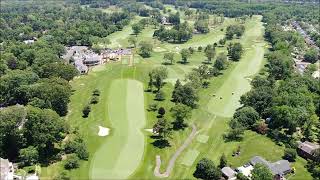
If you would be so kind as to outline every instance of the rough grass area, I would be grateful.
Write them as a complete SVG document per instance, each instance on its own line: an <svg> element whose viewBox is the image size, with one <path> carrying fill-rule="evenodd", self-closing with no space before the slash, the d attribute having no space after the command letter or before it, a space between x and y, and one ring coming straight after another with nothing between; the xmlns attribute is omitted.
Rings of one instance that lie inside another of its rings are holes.
<svg viewBox="0 0 320 180"><path fill-rule="evenodd" d="M193 149L191 150L189 149L185 154L183 157L182 161L181 162L182 165L188 166L192 166L197 157L200 153L199 151Z"/></svg>

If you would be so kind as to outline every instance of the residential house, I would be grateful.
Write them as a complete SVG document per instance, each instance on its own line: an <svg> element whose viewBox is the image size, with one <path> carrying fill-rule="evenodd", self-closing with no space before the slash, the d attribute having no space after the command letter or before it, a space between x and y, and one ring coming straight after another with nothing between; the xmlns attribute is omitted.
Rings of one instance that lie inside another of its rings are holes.
<svg viewBox="0 0 320 180"><path fill-rule="evenodd" d="M8 162L10 161L7 159L0 158L0 179L3 180L13 180L14 178L14 168L12 162Z"/></svg>
<svg viewBox="0 0 320 180"><path fill-rule="evenodd" d="M227 167L223 167L221 170L223 177L227 180L236 180L236 176L237 172L232 169L233 168Z"/></svg>
<svg viewBox="0 0 320 180"><path fill-rule="evenodd" d="M314 151L320 148L320 145L318 144L313 143L306 141L304 142L298 142L298 146L297 151L300 156L306 159L311 159L312 161L315 157L314 156Z"/></svg>
<svg viewBox="0 0 320 180"><path fill-rule="evenodd" d="M280 178L289 173L292 171L289 161L285 160L280 160L276 162L272 163L271 163L263 158L259 156L256 156L252 158L251 157L250 164L253 166L259 163L265 165L272 173L275 177L280 177Z"/></svg>
<svg viewBox="0 0 320 180"><path fill-rule="evenodd" d="M171 25L173 24L169 22L167 18L168 17L163 16L161 19L161 24L164 25Z"/></svg>

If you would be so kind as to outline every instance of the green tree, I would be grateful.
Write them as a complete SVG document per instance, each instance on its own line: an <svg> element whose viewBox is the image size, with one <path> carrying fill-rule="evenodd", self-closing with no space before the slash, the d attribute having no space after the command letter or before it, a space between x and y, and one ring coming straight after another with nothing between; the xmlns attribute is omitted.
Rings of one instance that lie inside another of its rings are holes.
<svg viewBox="0 0 320 180"><path fill-rule="evenodd" d="M70 177L68 176L68 172L65 170L58 172L58 175L54 176L53 180L70 180Z"/></svg>
<svg viewBox="0 0 320 180"><path fill-rule="evenodd" d="M135 49L138 41L136 37L131 36L128 38L128 42L133 45L133 46Z"/></svg>
<svg viewBox="0 0 320 180"><path fill-rule="evenodd" d="M295 162L296 156L297 158L297 153L296 149L290 148L286 148L284 152L284 154L283 158L291 162Z"/></svg>
<svg viewBox="0 0 320 180"><path fill-rule="evenodd" d="M88 117L89 113L91 112L91 108L90 105L86 105L83 109L82 111L83 115L83 117L86 117L84 118Z"/></svg>
<svg viewBox="0 0 320 180"><path fill-rule="evenodd" d="M33 107L27 107L27 114L26 118L27 120L24 125L23 131L23 135L26 139L26 146L33 146L37 148L39 152L39 159L47 159L53 152L54 147L54 143L60 142L63 138L63 134L65 131L65 124L63 120L59 116L56 112L48 109L41 109Z"/></svg>
<svg viewBox="0 0 320 180"><path fill-rule="evenodd" d="M196 103L199 99L196 91L192 86L190 83L188 83L182 86L177 87L174 91L173 97L172 101L177 103L181 103L193 108L197 107L196 106Z"/></svg>
<svg viewBox="0 0 320 180"><path fill-rule="evenodd" d="M140 46L139 53L143 58L146 58L151 56L151 54L153 47L151 43L146 41L141 41L139 45Z"/></svg>
<svg viewBox="0 0 320 180"><path fill-rule="evenodd" d="M218 43L222 46L224 46L226 42L226 40L227 39L224 38L220 39Z"/></svg>
<svg viewBox="0 0 320 180"><path fill-rule="evenodd" d="M261 164L257 163L259 164L254 165L252 172L252 179L255 180L273 180L273 176L270 170L265 165Z"/></svg>
<svg viewBox="0 0 320 180"><path fill-rule="evenodd" d="M243 173L237 173L237 177L236 175L237 179L238 180L249 180L248 176L247 178Z"/></svg>
<svg viewBox="0 0 320 180"><path fill-rule="evenodd" d="M152 86L155 86L157 89L158 92L162 87L164 83L164 81L167 77L168 75L168 71L166 67L160 66L162 67L158 67L153 69L152 70L149 74L149 88L151 87L152 90ZM150 84L151 82L152 84L152 85Z"/></svg>
<svg viewBox="0 0 320 180"><path fill-rule="evenodd" d="M132 26L133 33L137 36L138 34L142 31L143 27L140 23L134 23Z"/></svg>
<svg viewBox="0 0 320 180"><path fill-rule="evenodd" d="M205 54L207 58L208 63L210 63L212 59L212 57L213 59L216 53L215 52L215 47L212 45L207 45L205 49L204 50Z"/></svg>
<svg viewBox="0 0 320 180"><path fill-rule="evenodd" d="M206 158L203 158L197 163L195 172L193 174L194 177L197 178L201 179L206 180L220 179L222 175L221 170L214 165L213 161L210 160Z"/></svg>
<svg viewBox="0 0 320 180"><path fill-rule="evenodd" d="M172 132L171 133L171 128L170 124L167 120L163 118L159 118L157 122L156 123L153 127L153 131L154 133L158 133L159 136L161 136L165 139L170 136Z"/></svg>
<svg viewBox="0 0 320 180"><path fill-rule="evenodd" d="M167 61L170 62L170 64L174 64L174 53L170 52L169 53L165 53L163 58L164 58L167 63Z"/></svg>
<svg viewBox="0 0 320 180"><path fill-rule="evenodd" d="M268 64L266 65L268 69L266 70L269 72L269 76L275 78L276 80L285 79L291 76L291 75L293 71L293 62L291 58L279 51L276 51L269 54L268 54L267 58Z"/></svg>
<svg viewBox="0 0 320 180"><path fill-rule="evenodd" d="M188 49L182 49L180 53L181 55L183 65L184 63L185 65L188 61L188 57L190 54L190 53Z"/></svg>
<svg viewBox="0 0 320 180"><path fill-rule="evenodd" d="M175 118L175 124L179 127L183 127L184 125L184 121L189 119L191 116L191 108L183 104L178 103L178 105L177 103L174 107L173 106L170 110L172 117Z"/></svg>
<svg viewBox="0 0 320 180"><path fill-rule="evenodd" d="M225 154L221 154L223 155L220 157L220 162L219 167L222 168L228 166L227 158L226 158Z"/></svg>
<svg viewBox="0 0 320 180"><path fill-rule="evenodd" d="M68 156L64 164L64 168L68 170L73 169L75 169L79 167L79 165L80 165L78 156L76 154L72 154Z"/></svg>
<svg viewBox="0 0 320 180"><path fill-rule="evenodd" d="M214 68L215 67L220 70L222 70L226 69L226 68L228 64L227 60L227 56L225 54L221 53L220 53L217 58L214 64Z"/></svg>
<svg viewBox="0 0 320 180"><path fill-rule="evenodd" d="M207 33L211 30L209 30L208 22L205 20L199 20L195 22L194 26L197 31L201 33Z"/></svg>
<svg viewBox="0 0 320 180"><path fill-rule="evenodd" d="M90 101L90 104L96 104L100 101L99 100L98 96L93 96Z"/></svg>
<svg viewBox="0 0 320 180"><path fill-rule="evenodd" d="M0 114L0 156L4 158L7 158L14 159L18 156L19 150L21 147L23 143L23 137L21 136L21 132L16 126L22 122L25 119L26 113L25 107L16 105L15 106L11 106L1 109Z"/></svg>
<svg viewBox="0 0 320 180"><path fill-rule="evenodd" d="M231 58L231 59L235 61L239 61L241 57L241 56L243 53L243 48L241 44L239 43L230 43L228 46L227 51L228 49L228 54Z"/></svg>
<svg viewBox="0 0 320 180"><path fill-rule="evenodd" d="M39 156L38 152L36 148L32 146L28 146L27 148L24 148L19 151L19 157L20 161L25 165L23 166L28 166L36 164L38 161Z"/></svg>
<svg viewBox="0 0 320 180"><path fill-rule="evenodd" d="M174 14L170 13L172 14L170 14L168 19L170 23L174 24L175 25L181 24L180 23L180 16L178 12Z"/></svg>
<svg viewBox="0 0 320 180"><path fill-rule="evenodd" d="M313 63L317 62L318 58L318 51L314 48L312 48L308 50L307 51L304 55L304 60L308 62Z"/></svg>
<svg viewBox="0 0 320 180"><path fill-rule="evenodd" d="M233 116L233 118L241 124L242 124L243 127L248 128L252 128L255 123L260 119L259 114L251 107L244 107L239 109L238 109Z"/></svg>
<svg viewBox="0 0 320 180"><path fill-rule="evenodd" d="M44 78L59 77L64 79L68 81L72 80L73 78L79 74L78 70L72 65L68 65L61 63L51 63L41 66L40 78Z"/></svg>
<svg viewBox="0 0 320 180"><path fill-rule="evenodd" d="M160 117L163 117L164 116L166 112L164 107L160 107L158 110L158 113Z"/></svg>
<svg viewBox="0 0 320 180"><path fill-rule="evenodd" d="M71 87L69 83L65 80L60 78L52 78L50 79L43 79L29 88L28 90L28 94L33 97L36 97L43 100L49 104L50 104L50 108L54 110L61 116L63 116L67 114L68 110L68 104L70 100L71 92Z"/></svg>
<svg viewBox="0 0 320 180"><path fill-rule="evenodd" d="M0 100L1 104L9 105L20 104L25 104L27 103L29 99L28 94L28 86L38 81L39 77L34 73L30 71L14 70L13 71L9 71L6 75L0 77Z"/></svg>
<svg viewBox="0 0 320 180"><path fill-rule="evenodd" d="M165 95L163 91L161 90L159 90L156 94L155 99L159 101L163 101L165 99Z"/></svg>

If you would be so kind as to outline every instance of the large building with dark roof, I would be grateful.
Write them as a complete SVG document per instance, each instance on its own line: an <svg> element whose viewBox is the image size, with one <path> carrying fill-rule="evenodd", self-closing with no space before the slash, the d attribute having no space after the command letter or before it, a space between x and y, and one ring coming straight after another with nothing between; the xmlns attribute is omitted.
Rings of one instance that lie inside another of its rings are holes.
<svg viewBox="0 0 320 180"><path fill-rule="evenodd" d="M279 176L283 176L291 172L292 170L290 166L290 165L289 161L285 160L280 160L273 163L270 162L259 156L254 156L256 157L251 158L250 162L253 166L259 163L265 165L271 171L274 176L278 175Z"/></svg>

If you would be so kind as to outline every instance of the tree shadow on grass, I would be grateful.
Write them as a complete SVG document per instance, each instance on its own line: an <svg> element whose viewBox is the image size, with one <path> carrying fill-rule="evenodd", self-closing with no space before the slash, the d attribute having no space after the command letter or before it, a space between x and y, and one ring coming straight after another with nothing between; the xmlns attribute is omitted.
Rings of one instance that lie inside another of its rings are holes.
<svg viewBox="0 0 320 180"><path fill-rule="evenodd" d="M200 63L207 65L211 65L212 64L211 60L209 63L206 59L205 61L203 61Z"/></svg>
<svg viewBox="0 0 320 180"><path fill-rule="evenodd" d="M191 62L186 61L188 62L181 61L177 61L177 63L185 65L189 64Z"/></svg>
<svg viewBox="0 0 320 180"><path fill-rule="evenodd" d="M152 145L160 149L167 148L165 147L170 147L171 146L168 140L164 139L160 138L162 139L158 139L151 143Z"/></svg>

